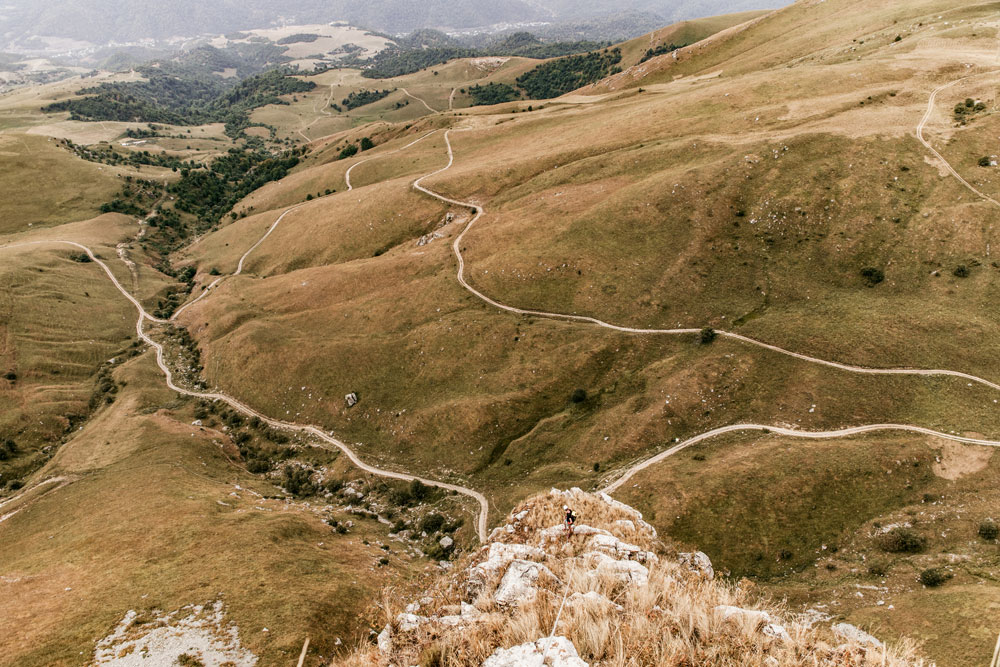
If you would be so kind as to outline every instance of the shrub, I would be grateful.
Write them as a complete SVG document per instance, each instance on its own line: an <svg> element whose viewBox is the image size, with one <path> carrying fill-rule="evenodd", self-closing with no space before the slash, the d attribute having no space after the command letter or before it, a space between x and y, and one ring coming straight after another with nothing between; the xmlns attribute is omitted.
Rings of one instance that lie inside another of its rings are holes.
<svg viewBox="0 0 1000 667"><path fill-rule="evenodd" d="M576 388L572 393L570 399L573 403L579 404L585 401L587 397L587 391L581 388Z"/></svg>
<svg viewBox="0 0 1000 667"><path fill-rule="evenodd" d="M925 548L927 539L910 529L899 527L892 530L879 536L877 540L878 547L887 552L894 553L919 553Z"/></svg>
<svg viewBox="0 0 1000 667"><path fill-rule="evenodd" d="M316 487L311 481L312 470L303 467L295 466L288 466L284 468L282 486L291 494L297 496L308 496L316 493Z"/></svg>
<svg viewBox="0 0 1000 667"><path fill-rule="evenodd" d="M388 565L390 561L387 557L381 557L378 562L380 566L384 566Z"/></svg>
<svg viewBox="0 0 1000 667"><path fill-rule="evenodd" d="M860 274L865 281L868 287L873 287L884 281L885 277L884 272L880 269L873 267L866 267L861 270Z"/></svg>
<svg viewBox="0 0 1000 667"><path fill-rule="evenodd" d="M411 481L409 488L409 495L418 502L424 500L429 495L431 488L417 479Z"/></svg>
<svg viewBox="0 0 1000 667"><path fill-rule="evenodd" d="M700 335L700 344L709 344L713 342L717 336L717 332L712 328L710 327L706 327L701 330Z"/></svg>
<svg viewBox="0 0 1000 667"><path fill-rule="evenodd" d="M931 587L939 586L951 578L953 575L942 568L929 568L922 571L919 576L919 580L924 586Z"/></svg>
<svg viewBox="0 0 1000 667"><path fill-rule="evenodd" d="M370 137L363 137L360 143L360 151L366 151L372 149L375 145Z"/></svg>
<svg viewBox="0 0 1000 667"><path fill-rule="evenodd" d="M217 276L221 273L219 269L216 267L212 267L212 268L209 273L213 276Z"/></svg>
<svg viewBox="0 0 1000 667"><path fill-rule="evenodd" d="M358 146L354 144L350 144L345 148L343 149L339 155L339 159L345 159L353 156L358 153Z"/></svg>
<svg viewBox="0 0 1000 667"><path fill-rule="evenodd" d="M991 166L991 158L988 156L984 156L978 159L978 166L983 167L987 167Z"/></svg>
<svg viewBox="0 0 1000 667"><path fill-rule="evenodd" d="M4 379L13 382L17 380L17 376L16 372L12 371L7 371L3 376Z"/></svg>
<svg viewBox="0 0 1000 667"><path fill-rule="evenodd" d="M981 538L991 541L996 540L1000 534L1000 528L992 519L988 519L979 524L978 533Z"/></svg>
<svg viewBox="0 0 1000 667"><path fill-rule="evenodd" d="M445 518L443 515L436 513L430 513L421 520L419 527L421 531L426 532L430 535L439 531L445 523Z"/></svg>
<svg viewBox="0 0 1000 667"><path fill-rule="evenodd" d="M960 278L964 278L968 277L971 273L969 269L966 265L958 265L952 272L954 276Z"/></svg>
<svg viewBox="0 0 1000 667"><path fill-rule="evenodd" d="M869 565L867 570L869 575L877 577L884 577L887 573L887 566L883 563L878 562L874 562Z"/></svg>

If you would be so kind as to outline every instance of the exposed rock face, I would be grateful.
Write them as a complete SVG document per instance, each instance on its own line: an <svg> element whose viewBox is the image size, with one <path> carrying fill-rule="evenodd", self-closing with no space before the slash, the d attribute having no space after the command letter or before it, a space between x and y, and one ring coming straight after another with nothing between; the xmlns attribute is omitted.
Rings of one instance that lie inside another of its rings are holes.
<svg viewBox="0 0 1000 667"><path fill-rule="evenodd" d="M483 663L482 667L590 667L579 656L573 644L564 637L550 637L523 644L507 649L499 649Z"/></svg>

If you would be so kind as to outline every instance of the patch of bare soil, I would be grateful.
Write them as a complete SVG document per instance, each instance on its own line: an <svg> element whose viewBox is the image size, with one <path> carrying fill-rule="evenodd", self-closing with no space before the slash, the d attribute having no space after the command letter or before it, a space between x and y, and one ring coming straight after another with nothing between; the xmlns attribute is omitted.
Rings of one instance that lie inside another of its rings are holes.
<svg viewBox="0 0 1000 667"><path fill-rule="evenodd" d="M948 441L938 440L931 445L936 448L940 447L940 452L933 467L933 472L938 476L947 480L954 481L968 475L974 474L986 468L993 454L992 449Z"/></svg>

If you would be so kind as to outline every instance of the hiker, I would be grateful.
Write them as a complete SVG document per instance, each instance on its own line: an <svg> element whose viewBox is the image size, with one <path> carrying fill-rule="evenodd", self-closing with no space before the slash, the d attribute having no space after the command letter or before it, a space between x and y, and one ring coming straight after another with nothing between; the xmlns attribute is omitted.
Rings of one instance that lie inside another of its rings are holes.
<svg viewBox="0 0 1000 667"><path fill-rule="evenodd" d="M563 508L565 515L565 525L568 535L572 536L576 519L576 515L574 511L567 506L565 504Z"/></svg>

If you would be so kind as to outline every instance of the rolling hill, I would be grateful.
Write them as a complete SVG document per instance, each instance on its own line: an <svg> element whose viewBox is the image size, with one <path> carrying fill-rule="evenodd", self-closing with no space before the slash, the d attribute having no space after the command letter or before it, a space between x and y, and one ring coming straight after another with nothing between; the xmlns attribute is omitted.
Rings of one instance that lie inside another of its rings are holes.
<svg viewBox="0 0 1000 667"><path fill-rule="evenodd" d="M112 215L83 223L99 187L39 229L12 226L0 241L12 258L6 313L29 303L38 317L6 317L2 362L15 371L3 394L18 451L0 465L6 480L0 513L5 585L19 587L7 609L45 621L19 637L12 664L44 664L44 656L92 650L129 610L149 614L222 600L244 646L270 660L287 660L309 635L311 665L351 656L342 639L371 644L387 620L398 625L399 602L441 582L439 561L476 552L476 541L512 509L554 486L608 491L643 512L663 544L642 543L662 559L701 549L748 600L777 599L824 628L843 621L865 629L905 654L956 667L986 664L996 639L987 613L1000 597L995 580L1000 380L994 299L1000 266L992 255L1000 183L995 164L997 39L995 2L830 0L799 2L779 11L676 25L621 45L621 71L559 97L472 107L467 92L473 84L514 84L538 62L462 59L377 83L391 94L343 114L329 111L330 102L370 88L354 69L300 76L314 86L253 110L252 119L275 133L187 143L186 128L169 127L149 138L151 150L184 155L183 169L155 171L167 179L158 219ZM245 195L220 219L203 219L187 239L172 239L171 211L185 221L185 185L212 172L237 187L256 168L227 169L257 149L297 158L286 174ZM8 98L8 138L85 131L118 141L130 124L98 127L40 113L43 105L74 93L65 85ZM553 587L515 632L484 634L462 665L550 631ZM123 547L108 576L140 582L150 601L115 583L103 608L102 588L81 575L83 562L110 558L94 535L104 526ZM107 188L109 176L75 152L47 146L46 159ZM30 390L79 402L91 378L101 400L65 428L66 400L31 404ZM81 289L101 304L81 334L44 312L79 320ZM86 623L32 590L77 593L74 609L101 613ZM141 525L120 516L129 505L157 521L149 550L135 536ZM577 645L591 664L606 664L613 637ZM752 648L758 664L797 664L767 641ZM92 262L80 261L78 247L20 245L62 239L94 247ZM199 559L232 566L220 580L198 576ZM52 367L41 364L48 343L68 360ZM434 657L435 636L404 655ZM547 506L538 522L559 523L558 508ZM130 289L105 282L101 261ZM81 507L109 507L98 523ZM458 652L470 636L441 640ZM161 310L168 291L182 308Z"/></svg>

